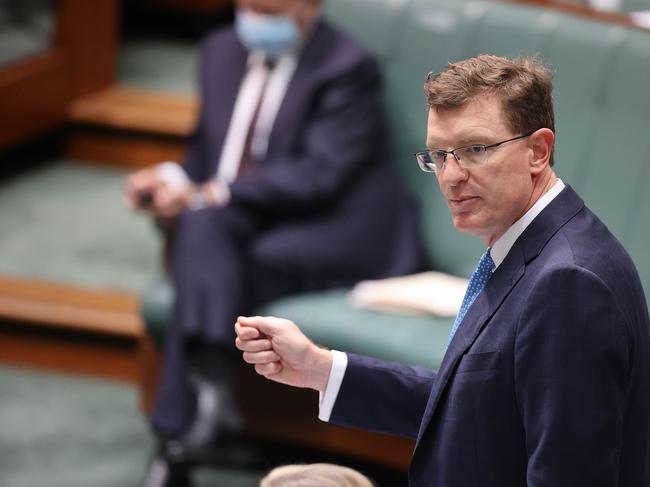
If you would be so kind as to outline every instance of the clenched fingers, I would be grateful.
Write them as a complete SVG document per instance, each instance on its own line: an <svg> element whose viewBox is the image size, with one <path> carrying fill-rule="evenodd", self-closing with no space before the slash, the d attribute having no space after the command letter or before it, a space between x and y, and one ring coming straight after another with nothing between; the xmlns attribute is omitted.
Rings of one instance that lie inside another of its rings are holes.
<svg viewBox="0 0 650 487"><path fill-rule="evenodd" d="M254 327L250 326L242 326L239 322L235 324L235 331L238 338L242 341L254 340L263 336L258 329Z"/></svg>
<svg viewBox="0 0 650 487"><path fill-rule="evenodd" d="M282 364L279 362L270 362L272 363L258 364L255 365L255 370L258 374L268 378L282 371Z"/></svg>
<svg viewBox="0 0 650 487"><path fill-rule="evenodd" d="M280 361L280 357L275 351L271 350L259 352L244 352L243 357L244 361L250 364L262 364Z"/></svg>
<svg viewBox="0 0 650 487"><path fill-rule="evenodd" d="M250 327L258 329L262 333L266 334L270 336L274 336L290 327L295 327L295 324L289 320L270 316L260 316L246 317L240 316L237 320L239 324L245 327Z"/></svg>
<svg viewBox="0 0 650 487"><path fill-rule="evenodd" d="M247 352L259 352L273 349L271 341L267 339L247 340L242 340L241 338L237 337L235 341L235 345L240 351Z"/></svg>

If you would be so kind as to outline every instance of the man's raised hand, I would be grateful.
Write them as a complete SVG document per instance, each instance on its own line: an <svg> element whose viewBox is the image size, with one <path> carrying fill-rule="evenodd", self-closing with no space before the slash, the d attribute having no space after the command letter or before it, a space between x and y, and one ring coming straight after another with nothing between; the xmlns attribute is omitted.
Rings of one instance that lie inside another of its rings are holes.
<svg viewBox="0 0 650 487"><path fill-rule="evenodd" d="M317 346L306 337L294 323L288 320L274 317L239 317L235 325L236 337L236 347L243 352L243 360L254 365L257 373L271 380L297 387L311 388L322 392L326 388L332 364L332 352Z"/></svg>

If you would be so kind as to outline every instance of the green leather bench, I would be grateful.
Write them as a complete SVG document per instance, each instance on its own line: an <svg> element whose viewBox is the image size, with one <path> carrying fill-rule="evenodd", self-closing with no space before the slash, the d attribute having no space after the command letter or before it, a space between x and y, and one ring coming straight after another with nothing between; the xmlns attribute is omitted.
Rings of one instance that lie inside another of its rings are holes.
<svg viewBox="0 0 650 487"><path fill-rule="evenodd" d="M573 16L562 12L521 5L485 1L431 0L326 0L326 15L366 43L377 55L384 67L386 101L404 176L422 207L423 238L434 268L461 276L469 276L482 250L482 242L454 230L434 176L419 172L412 154L424 146L427 112L422 87L426 72L439 70L448 62L484 53L512 56L538 53L554 67L557 126L556 171L566 183L570 183L627 247L637 265L647 292L650 288L650 196L647 188L650 178L650 32ZM400 316L351 308L344 289L289 297L271 303L256 311L261 314L276 315L294 320L316 342L334 348L368 354L399 362L438 367L444 353L452 318ZM172 291L163 277L142 295L142 314L152 335L160 340L170 312Z"/></svg>

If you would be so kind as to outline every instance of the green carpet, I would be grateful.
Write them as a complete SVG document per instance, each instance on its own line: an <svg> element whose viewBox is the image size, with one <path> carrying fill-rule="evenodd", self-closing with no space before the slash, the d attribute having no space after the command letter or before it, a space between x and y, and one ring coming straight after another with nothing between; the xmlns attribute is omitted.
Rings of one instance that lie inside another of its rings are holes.
<svg viewBox="0 0 650 487"><path fill-rule="evenodd" d="M0 487L115 487L136 486L141 479L152 446L146 423L139 413L135 389L124 384L101 380L76 377L3 366L0 371ZM205 468L196 472L194 479L196 487L256 487L262 473L222 469L218 470Z"/></svg>
<svg viewBox="0 0 650 487"><path fill-rule="evenodd" d="M125 42L120 46L120 52L118 62L118 81L123 85L139 88L162 91L182 95L191 95L197 93L197 47L195 43L186 41L172 41L160 38Z"/></svg>
<svg viewBox="0 0 650 487"><path fill-rule="evenodd" d="M80 165L67 161L59 160L0 183L0 274L68 283L93 288L141 291L158 269L161 257L160 239L150 219L127 208L122 200L122 190L127 172L118 169Z"/></svg>

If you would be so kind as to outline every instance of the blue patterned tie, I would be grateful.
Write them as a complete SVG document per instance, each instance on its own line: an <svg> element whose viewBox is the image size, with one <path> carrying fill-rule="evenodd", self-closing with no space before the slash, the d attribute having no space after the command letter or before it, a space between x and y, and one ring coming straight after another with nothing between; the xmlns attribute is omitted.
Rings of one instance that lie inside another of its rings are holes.
<svg viewBox="0 0 650 487"><path fill-rule="evenodd" d="M473 273L470 280L459 311L454 322L449 338L450 343L456 332L466 313L480 292L483 290L495 267L494 261L491 257L489 247L480 259L476 269Z"/></svg>

